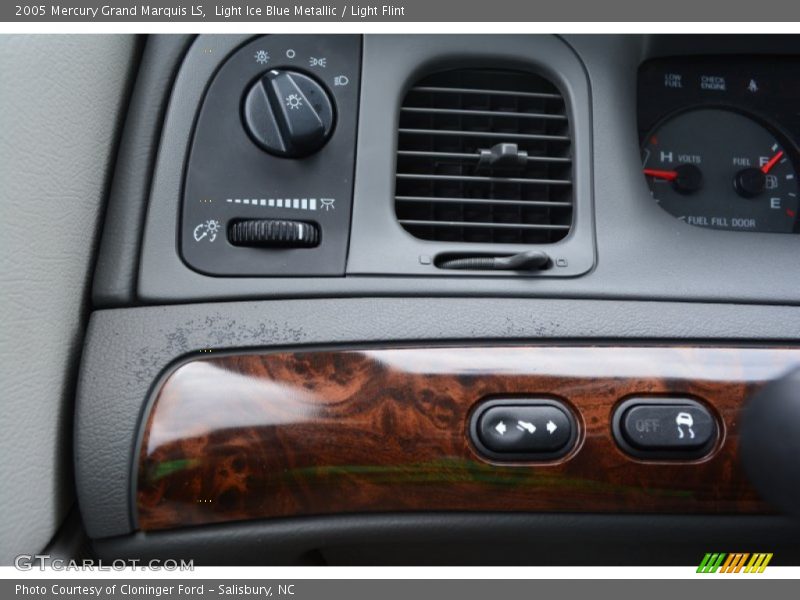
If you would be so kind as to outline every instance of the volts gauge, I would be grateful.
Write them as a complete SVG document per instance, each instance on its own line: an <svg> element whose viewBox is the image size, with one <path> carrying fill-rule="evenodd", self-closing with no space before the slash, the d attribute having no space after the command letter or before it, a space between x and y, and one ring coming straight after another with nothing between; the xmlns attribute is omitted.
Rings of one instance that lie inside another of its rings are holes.
<svg viewBox="0 0 800 600"><path fill-rule="evenodd" d="M797 174L787 149L776 134L752 118L728 109L702 108L682 112L665 120L646 137L642 150L644 171L653 197L664 209L679 219L693 225L725 230L791 233L796 227L800 192Z"/></svg>

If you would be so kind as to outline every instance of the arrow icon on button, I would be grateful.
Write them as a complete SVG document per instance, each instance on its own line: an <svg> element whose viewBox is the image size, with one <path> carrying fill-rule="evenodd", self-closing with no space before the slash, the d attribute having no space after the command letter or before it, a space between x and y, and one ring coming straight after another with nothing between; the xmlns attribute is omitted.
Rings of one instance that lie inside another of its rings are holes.
<svg viewBox="0 0 800 600"><path fill-rule="evenodd" d="M501 436L505 434L507 428L504 422L500 421L495 427L495 429Z"/></svg>
<svg viewBox="0 0 800 600"><path fill-rule="evenodd" d="M549 433L549 434L553 434L557 428L557 425L551 420L549 420L546 425L546 428Z"/></svg>

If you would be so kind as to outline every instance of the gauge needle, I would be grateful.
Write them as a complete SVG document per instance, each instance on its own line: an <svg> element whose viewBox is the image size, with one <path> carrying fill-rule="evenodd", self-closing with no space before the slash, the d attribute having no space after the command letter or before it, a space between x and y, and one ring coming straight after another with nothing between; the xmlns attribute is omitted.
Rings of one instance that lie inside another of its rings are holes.
<svg viewBox="0 0 800 600"><path fill-rule="evenodd" d="M678 178L678 172L674 170L667 170L647 169L642 170L646 176L651 176L659 179L663 179L669 181L673 181Z"/></svg>
<svg viewBox="0 0 800 600"><path fill-rule="evenodd" d="M766 163L761 167L761 171L765 174L768 174L771 169L777 164L784 155L784 151L780 150Z"/></svg>

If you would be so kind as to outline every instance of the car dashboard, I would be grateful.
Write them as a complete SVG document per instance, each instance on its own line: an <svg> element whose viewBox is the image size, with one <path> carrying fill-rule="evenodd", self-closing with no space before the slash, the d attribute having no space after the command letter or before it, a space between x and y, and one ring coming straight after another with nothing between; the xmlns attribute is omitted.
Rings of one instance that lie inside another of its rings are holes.
<svg viewBox="0 0 800 600"><path fill-rule="evenodd" d="M791 458L800 448L790 401L800 366L800 226L797 169L800 164L799 39L789 36L572 35L276 35L150 36L144 48L120 144L92 288L92 306L80 369L74 430L75 480L83 524L100 557L186 556L208 564L594 564L684 564L716 543L778 548L786 561L797 560L795 508L798 491Z"/></svg>

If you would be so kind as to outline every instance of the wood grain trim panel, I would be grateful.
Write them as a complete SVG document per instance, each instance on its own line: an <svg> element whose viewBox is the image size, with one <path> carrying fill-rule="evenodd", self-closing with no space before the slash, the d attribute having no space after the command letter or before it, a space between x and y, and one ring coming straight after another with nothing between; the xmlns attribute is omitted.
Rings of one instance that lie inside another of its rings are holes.
<svg viewBox="0 0 800 600"><path fill-rule="evenodd" d="M764 383L800 365L800 349L767 348L539 346L530 347L453 347L377 349L231 355L193 360L180 365L165 379L147 418L138 464L137 517L143 531L240 520L360 512L444 511L498 511L732 513L769 513L746 480L738 459L738 414L746 398ZM578 447L564 459L551 463L493 464L477 454L467 436L468 415L481 400L499 396L562 398L576 413L580 426ZM621 399L631 395L688 396L704 401L715 410L723 429L716 449L705 458L691 462L645 461L627 456L616 446L611 431L611 413Z"/></svg>

